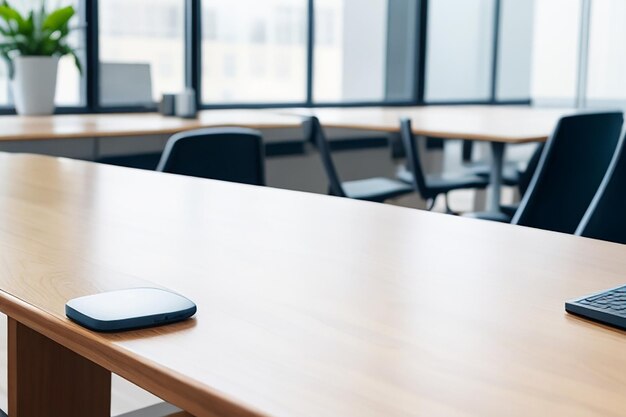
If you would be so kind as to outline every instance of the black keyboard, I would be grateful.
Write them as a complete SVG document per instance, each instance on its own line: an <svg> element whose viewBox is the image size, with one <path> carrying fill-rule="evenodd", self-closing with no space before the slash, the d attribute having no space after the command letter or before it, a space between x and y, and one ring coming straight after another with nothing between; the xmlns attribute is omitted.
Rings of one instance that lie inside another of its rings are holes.
<svg viewBox="0 0 626 417"><path fill-rule="evenodd" d="M626 330L626 286L616 288L612 289L566 302L565 307L566 311L584 317L612 326Z"/></svg>

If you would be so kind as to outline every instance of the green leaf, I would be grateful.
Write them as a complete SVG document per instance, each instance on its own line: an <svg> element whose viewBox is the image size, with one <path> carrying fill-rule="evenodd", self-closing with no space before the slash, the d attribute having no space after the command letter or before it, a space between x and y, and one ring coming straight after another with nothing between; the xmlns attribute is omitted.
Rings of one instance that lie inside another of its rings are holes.
<svg viewBox="0 0 626 417"><path fill-rule="evenodd" d="M11 28L20 32L29 30L26 21L17 10L9 6L5 3L6 4L0 5L0 17L8 23Z"/></svg>
<svg viewBox="0 0 626 417"><path fill-rule="evenodd" d="M0 17L7 21L13 20L19 22L23 21L24 20L20 13L18 11L11 7L4 4L2 5L0 5Z"/></svg>
<svg viewBox="0 0 626 417"><path fill-rule="evenodd" d="M32 10L29 14L28 18L25 20L21 30L22 34L27 35L29 35L33 33L35 25L34 24L34 18Z"/></svg>
<svg viewBox="0 0 626 417"><path fill-rule="evenodd" d="M69 28L69 22L75 14L74 8L70 6L57 9L48 14L44 6L45 2L41 1L41 7L32 9L25 18L5 0L0 0L0 59L4 58L9 65L9 70L13 72L11 57L22 55L43 56L58 56L71 55L82 74L82 67L75 50L66 43L67 37L75 28Z"/></svg>
<svg viewBox="0 0 626 417"><path fill-rule="evenodd" d="M42 40L39 45L39 51L38 51L40 55L50 56L55 54L57 52L58 48L58 44L56 41L49 39L42 39Z"/></svg>
<svg viewBox="0 0 626 417"><path fill-rule="evenodd" d="M70 19L74 16L75 12L74 8L71 6L66 6L68 7L61 8L54 11L47 16L43 22L42 29L47 30L55 31L60 29L69 22Z"/></svg>
<svg viewBox="0 0 626 417"><path fill-rule="evenodd" d="M36 51L37 51L39 42L31 37L19 34L13 37L15 43L17 48L16 49L20 51L21 54L26 55L37 55Z"/></svg>

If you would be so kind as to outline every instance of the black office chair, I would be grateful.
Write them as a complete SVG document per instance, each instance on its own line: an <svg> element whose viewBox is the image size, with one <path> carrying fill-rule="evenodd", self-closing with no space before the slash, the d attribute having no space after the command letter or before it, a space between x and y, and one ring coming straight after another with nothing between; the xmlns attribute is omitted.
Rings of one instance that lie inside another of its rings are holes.
<svg viewBox="0 0 626 417"><path fill-rule="evenodd" d="M96 162L110 165L133 168L154 171L158 164L162 155L162 152L153 152L149 153L142 153L126 155L121 155L98 158Z"/></svg>
<svg viewBox="0 0 626 417"><path fill-rule="evenodd" d="M591 202L607 170L616 148L624 118L621 112L582 114L564 117L559 121L553 133L546 144L531 182L512 221L514 224L567 233L574 233L584 214Z"/></svg>
<svg viewBox="0 0 626 417"><path fill-rule="evenodd" d="M432 210L435 204L436 198L442 193L445 197L446 213L455 214L449 207L448 196L448 192L460 189L482 189L486 188L489 182L487 178L483 178L475 175L425 175L421 165L418 148L413 134L410 119L401 119L401 136L405 149L407 160L408 172L401 171L398 175L401 180L411 183L415 189L423 199L429 201L428 210Z"/></svg>
<svg viewBox="0 0 626 417"><path fill-rule="evenodd" d="M626 244L626 136L623 136L619 144L616 153L596 194L575 233L576 235L609 241L619 243Z"/></svg>
<svg viewBox="0 0 626 417"><path fill-rule="evenodd" d="M242 128L209 128L183 132L173 135L168 141L157 167L157 171L211 179L235 182L256 185L265 185L264 164L264 151L262 137L258 131Z"/></svg>
<svg viewBox="0 0 626 417"><path fill-rule="evenodd" d="M343 182L341 181L333 162L329 145L322 127L317 117L311 117L305 123L305 128L310 141L315 144L318 150L327 176L329 181L329 194L334 196L345 197L360 200L376 202L383 202L389 199L402 196L413 192L413 188L399 180L381 177L371 178L359 180Z"/></svg>

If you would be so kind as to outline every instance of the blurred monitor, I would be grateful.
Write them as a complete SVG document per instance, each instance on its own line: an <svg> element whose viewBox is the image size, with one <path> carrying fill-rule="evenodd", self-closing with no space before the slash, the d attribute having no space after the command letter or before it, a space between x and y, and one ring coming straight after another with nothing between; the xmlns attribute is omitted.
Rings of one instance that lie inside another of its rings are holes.
<svg viewBox="0 0 626 417"><path fill-rule="evenodd" d="M105 106L150 106L154 104L152 93L152 81L150 64L146 63L103 63L100 64L100 105Z"/></svg>

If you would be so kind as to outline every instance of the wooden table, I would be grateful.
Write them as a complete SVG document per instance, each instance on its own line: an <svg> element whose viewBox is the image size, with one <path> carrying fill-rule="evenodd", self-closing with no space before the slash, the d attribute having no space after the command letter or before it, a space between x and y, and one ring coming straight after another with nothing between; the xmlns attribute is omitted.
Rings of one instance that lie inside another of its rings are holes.
<svg viewBox="0 0 626 417"><path fill-rule="evenodd" d="M411 118L414 134L447 139L467 139L490 142L492 154L492 163L490 180L492 193L488 205L489 216L495 219L501 217L500 205L505 145L545 141L551 133L560 117L575 112L570 109L549 109L524 106L475 106L441 106L395 107L331 108L320 108L314 109L302 108L284 109L285 114L307 116L316 115L324 127L365 129L387 132L398 132L401 118Z"/></svg>
<svg viewBox="0 0 626 417"><path fill-rule="evenodd" d="M116 373L197 416L270 416L277 417L510 416L622 416L626 407L626 333L570 316L563 311L565 300L626 282L626 246L520 227L319 195L249 186L38 156L0 154L0 310L9 316L9 409L11 417L108 416L110 372ZM199 312L194 320L166 327L118 334L95 334L66 320L62 306L68 299L101 291L147 285L164 286L195 299Z"/></svg>
<svg viewBox="0 0 626 417"><path fill-rule="evenodd" d="M76 138L98 138L132 136L159 135L173 134L182 131L206 127L240 126L258 129L287 128L300 128L302 121L301 117L275 113L251 110L205 110L199 112L196 119L186 119L175 117L165 117L157 113L90 114L42 116L0 116L0 141L45 140Z"/></svg>

